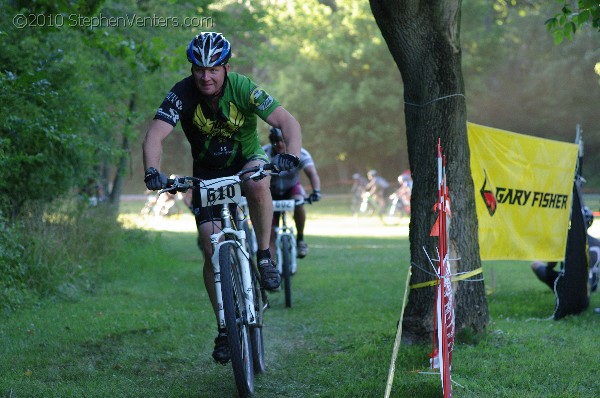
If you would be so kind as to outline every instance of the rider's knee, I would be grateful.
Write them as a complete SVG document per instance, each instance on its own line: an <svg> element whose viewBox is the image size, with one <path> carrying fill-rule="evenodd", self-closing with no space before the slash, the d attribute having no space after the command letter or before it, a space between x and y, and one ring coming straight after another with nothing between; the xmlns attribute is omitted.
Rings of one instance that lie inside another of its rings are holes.
<svg viewBox="0 0 600 398"><path fill-rule="evenodd" d="M267 200L271 200L271 196L269 178L264 178L264 179L257 181L250 180L244 183L244 191L247 197L255 199L262 199L267 198Z"/></svg>

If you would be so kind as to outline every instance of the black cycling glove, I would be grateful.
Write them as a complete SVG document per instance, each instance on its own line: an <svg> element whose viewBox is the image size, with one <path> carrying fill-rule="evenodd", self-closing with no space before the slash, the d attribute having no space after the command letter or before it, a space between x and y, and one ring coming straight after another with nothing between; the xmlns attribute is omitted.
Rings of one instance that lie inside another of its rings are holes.
<svg viewBox="0 0 600 398"><path fill-rule="evenodd" d="M167 176L154 168L152 166L146 170L144 180L148 189L153 190L158 190L162 189L166 186L167 182Z"/></svg>
<svg viewBox="0 0 600 398"><path fill-rule="evenodd" d="M309 197L309 201L312 203L313 202L317 202L321 199L321 195L320 190L314 190Z"/></svg>
<svg viewBox="0 0 600 398"><path fill-rule="evenodd" d="M278 154L274 157L273 162L277 167L279 171L284 171L291 170L299 166L299 158L291 154L283 153L285 154Z"/></svg>

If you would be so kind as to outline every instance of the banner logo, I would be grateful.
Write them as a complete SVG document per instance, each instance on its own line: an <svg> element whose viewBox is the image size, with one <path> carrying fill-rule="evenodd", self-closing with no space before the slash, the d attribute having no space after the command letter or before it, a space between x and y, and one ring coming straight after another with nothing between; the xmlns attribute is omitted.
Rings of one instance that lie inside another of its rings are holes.
<svg viewBox="0 0 600 398"><path fill-rule="evenodd" d="M484 173L484 182L480 192L486 207L490 215L493 216L496 210L497 206L497 202L494 194L492 190L486 189L487 181L487 173L485 169L483 169Z"/></svg>
<svg viewBox="0 0 600 398"><path fill-rule="evenodd" d="M542 208L557 209L567 209L568 195L548 192L532 191L511 188L501 187L496 188L495 193L489 185L486 170L483 168L484 176L484 181L480 191L482 198L490 216L494 216L497 209L498 204L504 204Z"/></svg>
<svg viewBox="0 0 600 398"><path fill-rule="evenodd" d="M470 151L470 161L478 223L478 232L481 260L528 260L563 261L565 253L574 175L578 152L578 145L525 135L479 125L468 123L468 136Z"/></svg>

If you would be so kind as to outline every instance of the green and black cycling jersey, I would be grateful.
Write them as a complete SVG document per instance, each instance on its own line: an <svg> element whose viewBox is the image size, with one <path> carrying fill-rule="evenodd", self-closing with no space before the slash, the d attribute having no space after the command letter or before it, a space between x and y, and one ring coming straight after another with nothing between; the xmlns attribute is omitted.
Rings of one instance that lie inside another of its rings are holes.
<svg viewBox="0 0 600 398"><path fill-rule="evenodd" d="M218 171L241 169L249 160L262 159L268 162L268 158L261 147L257 130L257 116L264 120L280 105L277 101L247 77L230 71L227 77L217 112L210 107L208 102L200 93L195 85L193 77L189 76L174 85L157 111L155 118L175 126L179 120L183 130L191 146L191 150L194 161L194 175L203 178L218 176Z"/></svg>

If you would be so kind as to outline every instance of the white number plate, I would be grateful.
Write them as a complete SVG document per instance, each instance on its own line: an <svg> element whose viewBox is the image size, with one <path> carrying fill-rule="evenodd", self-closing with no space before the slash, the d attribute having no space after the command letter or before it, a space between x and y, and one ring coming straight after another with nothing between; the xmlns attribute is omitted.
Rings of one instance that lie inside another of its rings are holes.
<svg viewBox="0 0 600 398"><path fill-rule="evenodd" d="M235 176L227 177L208 180L204 180L200 188L200 192L201 206L204 207L220 204L238 203L241 199L241 187L239 183L240 181L239 177Z"/></svg>
<svg viewBox="0 0 600 398"><path fill-rule="evenodd" d="M294 211L293 210L295 206L295 201L293 200L273 200L273 208L274 212Z"/></svg>

